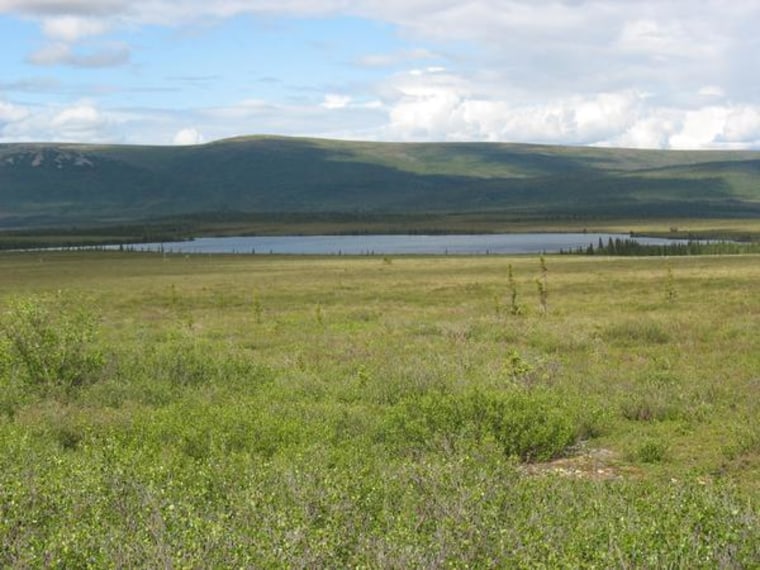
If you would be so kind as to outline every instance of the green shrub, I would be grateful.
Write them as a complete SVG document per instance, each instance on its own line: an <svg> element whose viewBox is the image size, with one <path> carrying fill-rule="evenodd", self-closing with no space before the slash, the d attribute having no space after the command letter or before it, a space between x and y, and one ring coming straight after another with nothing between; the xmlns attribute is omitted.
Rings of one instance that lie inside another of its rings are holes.
<svg viewBox="0 0 760 570"><path fill-rule="evenodd" d="M109 359L109 371L103 381L87 389L88 399L110 407L119 407L130 401L153 407L163 407L189 394L202 392L219 397L230 392L240 396L255 392L262 386L271 382L274 375L271 369L260 364L248 354L233 347L216 345L185 330L174 330L161 341L141 344L137 350L131 348L114 352Z"/></svg>
<svg viewBox="0 0 760 570"><path fill-rule="evenodd" d="M453 447L461 443L473 444L485 440L494 440L507 456L516 457L526 462L547 460L560 455L576 441L579 430L573 417L557 398L538 390L513 390L508 392L492 391L487 392L475 391L459 394L451 394L432 392L419 397L405 400L391 409L381 430L382 439L394 445L414 449L428 448L443 444L447 447Z"/></svg>
<svg viewBox="0 0 760 570"><path fill-rule="evenodd" d="M730 436L727 437L722 449L724 456L729 460L734 460L745 454L756 454L760 453L760 426L758 426L757 418L758 414L756 410L751 410L746 416L743 414L732 422L729 429Z"/></svg>
<svg viewBox="0 0 760 570"><path fill-rule="evenodd" d="M637 449L635 455L636 459L644 463L657 463L661 462L666 458L667 446L662 441L650 439L641 443Z"/></svg>
<svg viewBox="0 0 760 570"><path fill-rule="evenodd" d="M85 306L85 301L59 293L52 296L18 298L10 302L10 310L2 317L2 330L8 345L10 368L19 373L25 384L45 392L55 389L71 390L95 380L104 363L104 357L96 343L97 331L97 319Z"/></svg>
<svg viewBox="0 0 760 570"><path fill-rule="evenodd" d="M5 415L9 417L13 417L24 398L23 391L23 385L11 374L12 364L12 359L9 341L4 335L0 334L0 415Z"/></svg>
<svg viewBox="0 0 760 570"><path fill-rule="evenodd" d="M627 394L620 405L621 413L624 418L631 421L649 422L670 420L669 419L677 419L680 415L675 403L667 392L658 391L648 388L646 392Z"/></svg>
<svg viewBox="0 0 760 570"><path fill-rule="evenodd" d="M559 456L575 442L577 431L574 420L559 400L545 392L537 391L516 390L512 392L487 394L483 393L475 393L472 397L472 413L475 420L484 424L486 430L492 434L507 456L515 456L524 461L543 461Z"/></svg>

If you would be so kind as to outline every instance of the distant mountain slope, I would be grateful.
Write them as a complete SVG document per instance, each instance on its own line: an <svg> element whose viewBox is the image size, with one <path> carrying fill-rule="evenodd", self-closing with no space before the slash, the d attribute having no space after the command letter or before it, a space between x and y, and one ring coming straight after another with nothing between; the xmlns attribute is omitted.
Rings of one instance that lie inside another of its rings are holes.
<svg viewBox="0 0 760 570"><path fill-rule="evenodd" d="M443 143L415 144L352 142L273 137L245 137L188 147L128 146L61 144L0 144L0 227L77 224L146 220L174 215L225 212L278 213L389 213L498 212L549 216L602 215L619 217L649 215L702 217L721 216L760 217L760 152L685 152L485 143Z"/></svg>

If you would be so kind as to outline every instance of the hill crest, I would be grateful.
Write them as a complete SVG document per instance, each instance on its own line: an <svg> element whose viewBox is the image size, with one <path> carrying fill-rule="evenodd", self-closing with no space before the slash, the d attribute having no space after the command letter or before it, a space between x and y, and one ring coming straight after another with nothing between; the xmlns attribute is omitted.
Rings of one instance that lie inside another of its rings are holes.
<svg viewBox="0 0 760 570"><path fill-rule="evenodd" d="M760 151L667 151L492 143L386 143L264 136L245 136L186 147L26 143L0 145L0 227L139 221L178 215L202 215L220 211L259 214L301 214L340 213L407 214L489 212L516 215L557 216L606 216L760 217Z"/></svg>

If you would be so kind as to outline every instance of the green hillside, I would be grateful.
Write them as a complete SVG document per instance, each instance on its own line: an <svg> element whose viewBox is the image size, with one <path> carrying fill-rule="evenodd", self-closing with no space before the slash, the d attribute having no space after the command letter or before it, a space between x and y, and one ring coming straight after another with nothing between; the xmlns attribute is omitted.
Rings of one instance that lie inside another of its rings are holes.
<svg viewBox="0 0 760 570"><path fill-rule="evenodd" d="M685 152L485 143L441 143L419 144L353 142L271 137L243 137L190 147L11 144L0 145L0 228L126 223L184 215L204 216L223 213L271 214L406 215L493 213L516 216L703 217L760 217L760 152L707 151Z"/></svg>

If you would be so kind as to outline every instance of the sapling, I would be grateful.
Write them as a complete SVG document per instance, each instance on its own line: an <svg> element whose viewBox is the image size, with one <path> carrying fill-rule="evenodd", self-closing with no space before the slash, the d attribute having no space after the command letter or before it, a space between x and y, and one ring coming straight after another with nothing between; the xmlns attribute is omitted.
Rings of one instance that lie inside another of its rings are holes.
<svg viewBox="0 0 760 570"><path fill-rule="evenodd" d="M669 262L667 269L667 272L665 288L665 297L667 302L671 303L675 301L677 297L677 292L675 286L672 266Z"/></svg>
<svg viewBox="0 0 760 570"><path fill-rule="evenodd" d="M522 313L522 308L517 301L518 293L516 284L513 273L513 268L510 263L508 266L508 284L510 292L510 313L513 315L518 315Z"/></svg>
<svg viewBox="0 0 760 570"><path fill-rule="evenodd" d="M316 320L318 324L318 325L322 326L324 322L324 316L322 307L321 303L316 304L315 314Z"/></svg>
<svg viewBox="0 0 760 570"><path fill-rule="evenodd" d="M261 324L263 317L263 305L259 296L255 294L253 300L252 306L253 304L253 312L255 317L255 321L257 324Z"/></svg>
<svg viewBox="0 0 760 570"><path fill-rule="evenodd" d="M173 282L170 286L170 290L169 294L170 300L170 304L172 308L176 308L178 304L179 300L179 298L176 287L174 283Z"/></svg>
<svg viewBox="0 0 760 570"><path fill-rule="evenodd" d="M540 262L541 276L536 281L539 299L540 308L543 315L548 314L548 292L547 283L548 269L545 262L545 258L541 255Z"/></svg>

